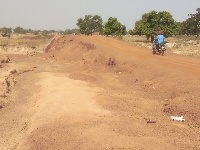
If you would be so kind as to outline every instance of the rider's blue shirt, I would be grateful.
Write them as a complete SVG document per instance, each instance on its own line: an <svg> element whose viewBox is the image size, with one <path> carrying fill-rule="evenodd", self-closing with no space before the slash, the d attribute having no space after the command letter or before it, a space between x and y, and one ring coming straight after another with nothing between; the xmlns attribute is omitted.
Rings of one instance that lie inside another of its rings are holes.
<svg viewBox="0 0 200 150"><path fill-rule="evenodd" d="M164 36L161 34L159 34L158 36L157 34L158 44L162 44L164 41Z"/></svg>

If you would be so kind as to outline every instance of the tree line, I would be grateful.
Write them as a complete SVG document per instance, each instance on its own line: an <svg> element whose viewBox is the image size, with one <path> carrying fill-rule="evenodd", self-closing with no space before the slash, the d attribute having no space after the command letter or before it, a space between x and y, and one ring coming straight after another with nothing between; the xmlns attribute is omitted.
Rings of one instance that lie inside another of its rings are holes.
<svg viewBox="0 0 200 150"><path fill-rule="evenodd" d="M141 19L135 22L135 26L133 30L126 31L126 26L121 23L115 17L111 17L106 21L108 22L103 23L103 18L102 20L101 16L95 15L94 16L90 15L86 15L82 18L78 19L76 24L78 27L78 29L66 29L65 31L45 30L38 30L24 29L21 27L17 27L13 29L11 28L5 28L7 27L0 28L0 32L6 34L14 33L21 34L29 33L46 35L48 34L57 32L61 34L79 34L92 35L92 33L97 32L102 35L106 35L106 36L110 35L119 36L127 34L127 33L131 35L146 35L147 39L149 39L154 40L153 39L157 34L158 30L162 31L165 37L168 37L174 35L194 35L198 37L200 33L200 8L198 8L196 13L194 14L188 14L189 18L186 20L182 22L177 22L175 21L170 13L166 11L157 12L155 11L151 11L148 13L143 14Z"/></svg>
<svg viewBox="0 0 200 150"><path fill-rule="evenodd" d="M129 31L129 34L136 35L146 35L147 39L151 38L152 41L154 37L155 37L158 31L161 30L166 38L167 37L174 35L194 35L198 37L200 32L200 9L199 7L196 11L198 12L194 14L188 14L189 16L190 17L186 20L182 22L177 22L175 21L170 13L165 11L158 12L154 11L149 12L142 15L142 19L138 20L135 24L135 28L134 29Z"/></svg>

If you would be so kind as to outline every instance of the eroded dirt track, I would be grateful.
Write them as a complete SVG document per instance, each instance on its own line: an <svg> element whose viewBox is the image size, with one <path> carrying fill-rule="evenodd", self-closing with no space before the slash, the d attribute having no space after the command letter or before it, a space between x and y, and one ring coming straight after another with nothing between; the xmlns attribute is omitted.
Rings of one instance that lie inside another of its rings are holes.
<svg viewBox="0 0 200 150"><path fill-rule="evenodd" d="M48 53L41 55L37 55L33 57L20 55L9 55L11 62L2 66L1 71L5 70L16 69L14 76L15 85L9 87L9 93L6 98L1 98L0 118L0 149L4 150L15 149L19 150L48 149L58 149L62 150L71 149L81 149L85 150L92 149L157 149L162 150L181 149L200 149L200 105L200 59L167 53L164 56L152 55L150 50L133 46L110 38L95 36L58 36L52 42L46 50ZM169 116L184 116L186 122L179 122L171 120ZM156 123L147 123L148 120L156 121Z"/></svg>

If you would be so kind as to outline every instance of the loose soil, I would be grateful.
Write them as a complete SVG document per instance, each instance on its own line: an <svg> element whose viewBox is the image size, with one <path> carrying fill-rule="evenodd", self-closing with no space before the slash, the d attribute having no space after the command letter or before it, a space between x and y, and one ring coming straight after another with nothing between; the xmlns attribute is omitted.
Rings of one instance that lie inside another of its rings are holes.
<svg viewBox="0 0 200 150"><path fill-rule="evenodd" d="M10 58L8 62L1 61L1 83L1 87L0 108L0 150L44 150L48 149L53 150L57 149L62 150L71 149L75 150L102 149L134 149L149 150L156 149L160 150L185 149L189 150L200 149L200 92L200 59L192 57L174 54L168 52L163 56L151 54L151 50L135 46L110 38L98 36L67 36L56 36L46 49L46 53L33 56L11 54L7 55L1 55L1 59ZM185 122L171 120L170 116L184 116ZM153 121L153 123L148 123L148 121Z"/></svg>

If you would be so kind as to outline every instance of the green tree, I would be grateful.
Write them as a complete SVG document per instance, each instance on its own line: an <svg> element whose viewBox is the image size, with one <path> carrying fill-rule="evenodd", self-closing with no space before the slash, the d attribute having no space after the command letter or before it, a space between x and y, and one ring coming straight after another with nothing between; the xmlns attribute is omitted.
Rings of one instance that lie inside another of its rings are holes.
<svg viewBox="0 0 200 150"><path fill-rule="evenodd" d="M135 23L135 27L133 31L134 34L142 35L146 35L146 36L148 40L151 36L151 40L152 42L154 38L157 34L158 30L161 30L164 34L165 37L168 37L173 35L177 33L178 28L177 24L170 13L165 11L160 12L152 11L151 12L143 14L142 17L143 18Z"/></svg>
<svg viewBox="0 0 200 150"><path fill-rule="evenodd" d="M136 21L135 24L135 28L130 32L132 36L133 35L142 35L143 33L142 32L143 24L143 20L138 20L140 21Z"/></svg>
<svg viewBox="0 0 200 150"><path fill-rule="evenodd" d="M133 30L128 30L128 34L133 35Z"/></svg>
<svg viewBox="0 0 200 150"><path fill-rule="evenodd" d="M31 29L24 29L25 31L25 33L33 33L33 30Z"/></svg>
<svg viewBox="0 0 200 150"><path fill-rule="evenodd" d="M84 34L89 35L93 33L94 32L99 32L101 35L103 28L103 21L101 17L97 15L91 16L93 15L85 15L85 16L84 20L83 18L79 18L77 21L77 24L76 24L79 28L81 34Z"/></svg>
<svg viewBox="0 0 200 150"><path fill-rule="evenodd" d="M0 32L4 34L8 34L12 33L12 28L8 28L5 27L1 28L0 27Z"/></svg>
<svg viewBox="0 0 200 150"><path fill-rule="evenodd" d="M118 35L116 36L125 35L126 33L126 26L121 24L117 19L117 18L110 17L106 23L105 24L103 32L105 35Z"/></svg>
<svg viewBox="0 0 200 150"><path fill-rule="evenodd" d="M199 9L198 7L197 12L196 14L189 14L190 18L189 18L185 21L181 23L182 30L183 34L190 35L196 35L198 37L200 33L200 7Z"/></svg>
<svg viewBox="0 0 200 150"><path fill-rule="evenodd" d="M182 27L181 22L176 22L176 25L177 27L175 31L175 35L182 35Z"/></svg>
<svg viewBox="0 0 200 150"><path fill-rule="evenodd" d="M17 27L14 29L14 33L23 34L27 33L26 32L26 30L21 27Z"/></svg>
<svg viewBox="0 0 200 150"><path fill-rule="evenodd" d="M33 32L34 35L38 35L40 32L41 31L35 30Z"/></svg>

